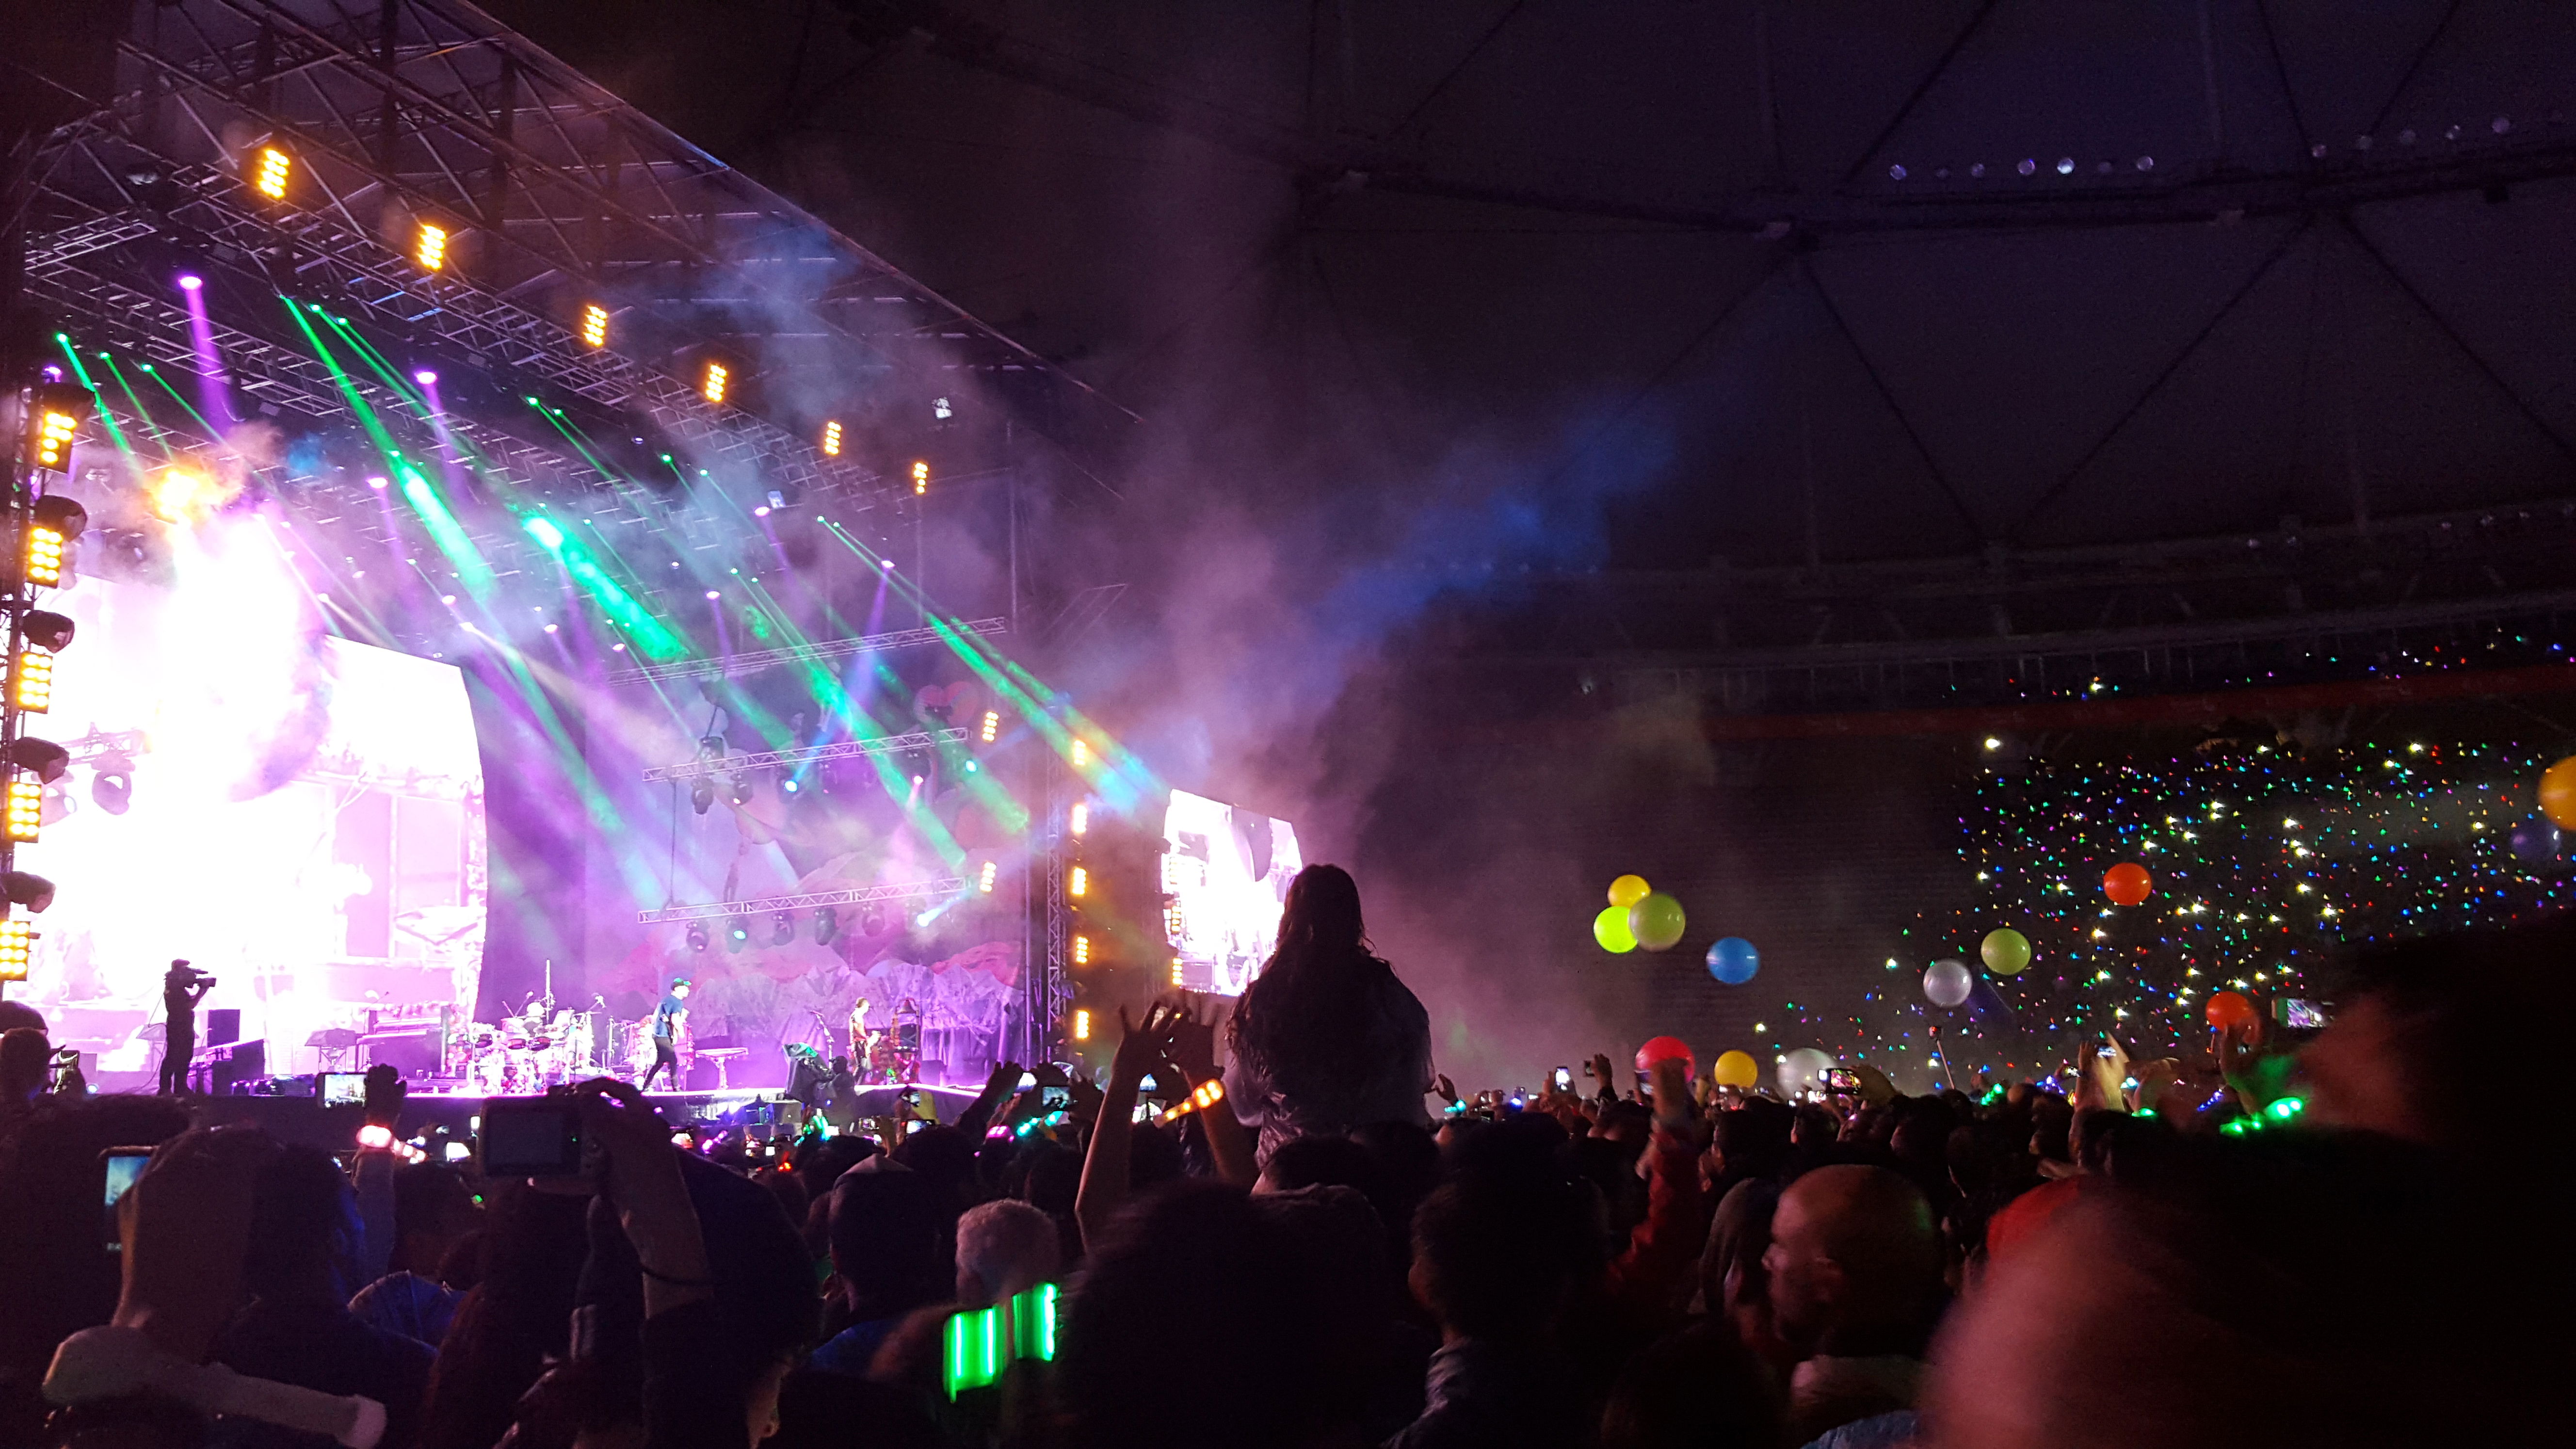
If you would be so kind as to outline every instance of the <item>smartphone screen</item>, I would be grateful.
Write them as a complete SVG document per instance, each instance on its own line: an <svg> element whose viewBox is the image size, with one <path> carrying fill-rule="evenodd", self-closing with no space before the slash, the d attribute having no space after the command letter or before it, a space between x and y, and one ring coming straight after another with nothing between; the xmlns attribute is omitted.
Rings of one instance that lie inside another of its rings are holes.
<svg viewBox="0 0 2576 1449"><path fill-rule="evenodd" d="M365 1073L321 1073L317 1079L316 1097L323 1107L365 1104Z"/></svg>
<svg viewBox="0 0 2576 1449"><path fill-rule="evenodd" d="M105 1171L103 1197L105 1246L112 1252L122 1247L117 1208L122 1197L138 1180L149 1160L153 1149L148 1147L110 1148L101 1156Z"/></svg>
<svg viewBox="0 0 2576 1449"><path fill-rule="evenodd" d="M1553 1083L1556 1090L1562 1092L1570 1089L1572 1082L1572 1074L1569 1068L1560 1066L1553 1071Z"/></svg>
<svg viewBox="0 0 2576 1449"><path fill-rule="evenodd" d="M1032 1071L1024 1071L1021 1075L1017 1085L1017 1090L1025 1091L1037 1085L1036 1073Z"/></svg>
<svg viewBox="0 0 2576 1449"><path fill-rule="evenodd" d="M1061 1087L1047 1087L1041 1091L1040 1102L1041 1107L1048 1111L1064 1110L1069 1108L1071 1103L1071 1094L1069 1088Z"/></svg>

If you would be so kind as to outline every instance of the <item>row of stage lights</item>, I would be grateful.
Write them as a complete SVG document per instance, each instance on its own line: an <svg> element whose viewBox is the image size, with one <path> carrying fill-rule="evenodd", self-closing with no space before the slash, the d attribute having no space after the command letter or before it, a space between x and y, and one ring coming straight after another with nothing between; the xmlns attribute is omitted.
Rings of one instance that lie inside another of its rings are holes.
<svg viewBox="0 0 2576 1449"><path fill-rule="evenodd" d="M247 168L251 190L273 201L284 200L295 164L290 154L276 146L263 146L251 154ZM429 220L415 221L409 256L424 272L443 272L453 234L448 227ZM585 347L603 351L609 344L612 315L606 306L597 302L583 303L575 332ZM699 377L699 395L711 406L723 406L731 390L732 370L727 363L711 358L703 362ZM818 449L825 457L838 458L842 453L844 426L839 420L825 420L817 440ZM910 464L909 476L915 496L927 495L930 478L929 462L918 459ZM938 417L950 415L945 397L935 405Z"/></svg>
<svg viewBox="0 0 2576 1449"><path fill-rule="evenodd" d="M74 385L48 382L25 393L21 445L29 468L25 477L9 479L9 512L19 534L6 608L9 632L5 695L0 695L0 860L0 936L0 983L27 979L37 933L13 909L41 914L53 902L56 887L43 877L15 869L15 847L36 842L42 825L45 787L63 776L71 758L62 745L21 733L24 717L50 712L56 656L72 642L76 626L66 615L33 607L35 589L61 586L70 545L86 530L87 512L76 500L60 495L36 496L36 480L45 473L68 473L75 439L94 403L88 391Z"/></svg>

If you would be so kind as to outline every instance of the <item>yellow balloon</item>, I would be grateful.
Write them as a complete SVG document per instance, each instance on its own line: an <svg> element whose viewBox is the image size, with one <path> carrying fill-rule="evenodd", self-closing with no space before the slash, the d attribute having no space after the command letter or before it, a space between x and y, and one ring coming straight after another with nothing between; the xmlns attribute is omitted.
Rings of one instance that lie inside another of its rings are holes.
<svg viewBox="0 0 2576 1449"><path fill-rule="evenodd" d="M1758 1065L1751 1055L1740 1050L1730 1050L1721 1054L1712 1065L1710 1076L1717 1085L1749 1090L1758 1081Z"/></svg>
<svg viewBox="0 0 2576 1449"><path fill-rule="evenodd" d="M1609 904L1624 911L1646 897L1650 892L1651 888L1645 879L1635 874L1624 874L1613 881L1608 892Z"/></svg>
<svg viewBox="0 0 2576 1449"><path fill-rule="evenodd" d="M2541 778L2538 791L2541 810L2550 821L2563 829L2576 829L2576 756L2568 756L2549 766Z"/></svg>

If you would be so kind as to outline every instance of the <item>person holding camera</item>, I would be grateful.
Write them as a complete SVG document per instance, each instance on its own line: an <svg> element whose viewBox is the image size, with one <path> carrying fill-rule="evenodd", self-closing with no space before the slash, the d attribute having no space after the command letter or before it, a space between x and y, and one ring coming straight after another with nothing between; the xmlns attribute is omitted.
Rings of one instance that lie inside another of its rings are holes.
<svg viewBox="0 0 2576 1449"><path fill-rule="evenodd" d="M174 960L165 975L164 998L166 1016L165 1049L161 1070L159 1092L167 1097L184 1094L196 1042L194 1013L198 1003L216 983L215 977L195 971L186 959Z"/></svg>

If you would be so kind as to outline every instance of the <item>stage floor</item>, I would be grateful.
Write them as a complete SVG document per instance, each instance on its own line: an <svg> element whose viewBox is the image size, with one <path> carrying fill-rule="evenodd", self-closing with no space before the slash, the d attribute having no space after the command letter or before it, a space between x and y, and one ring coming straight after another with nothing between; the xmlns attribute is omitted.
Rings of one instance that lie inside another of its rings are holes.
<svg viewBox="0 0 2576 1449"><path fill-rule="evenodd" d="M312 1097L226 1095L195 1100L199 1125L243 1124L257 1126L282 1140L340 1151L353 1145L364 1114L358 1105L324 1106ZM794 1131L804 1122L805 1108L777 1088L738 1088L719 1091L647 1093L645 1098L675 1129L709 1126L741 1127L762 1138ZM451 1158L449 1143L471 1148L488 1095L435 1085L410 1089L396 1126L402 1140L415 1142L436 1161ZM855 1095L856 1114L863 1118L899 1115L902 1092L913 1090L936 1122L953 1123L978 1094L961 1088L927 1084L893 1084L868 1088Z"/></svg>

